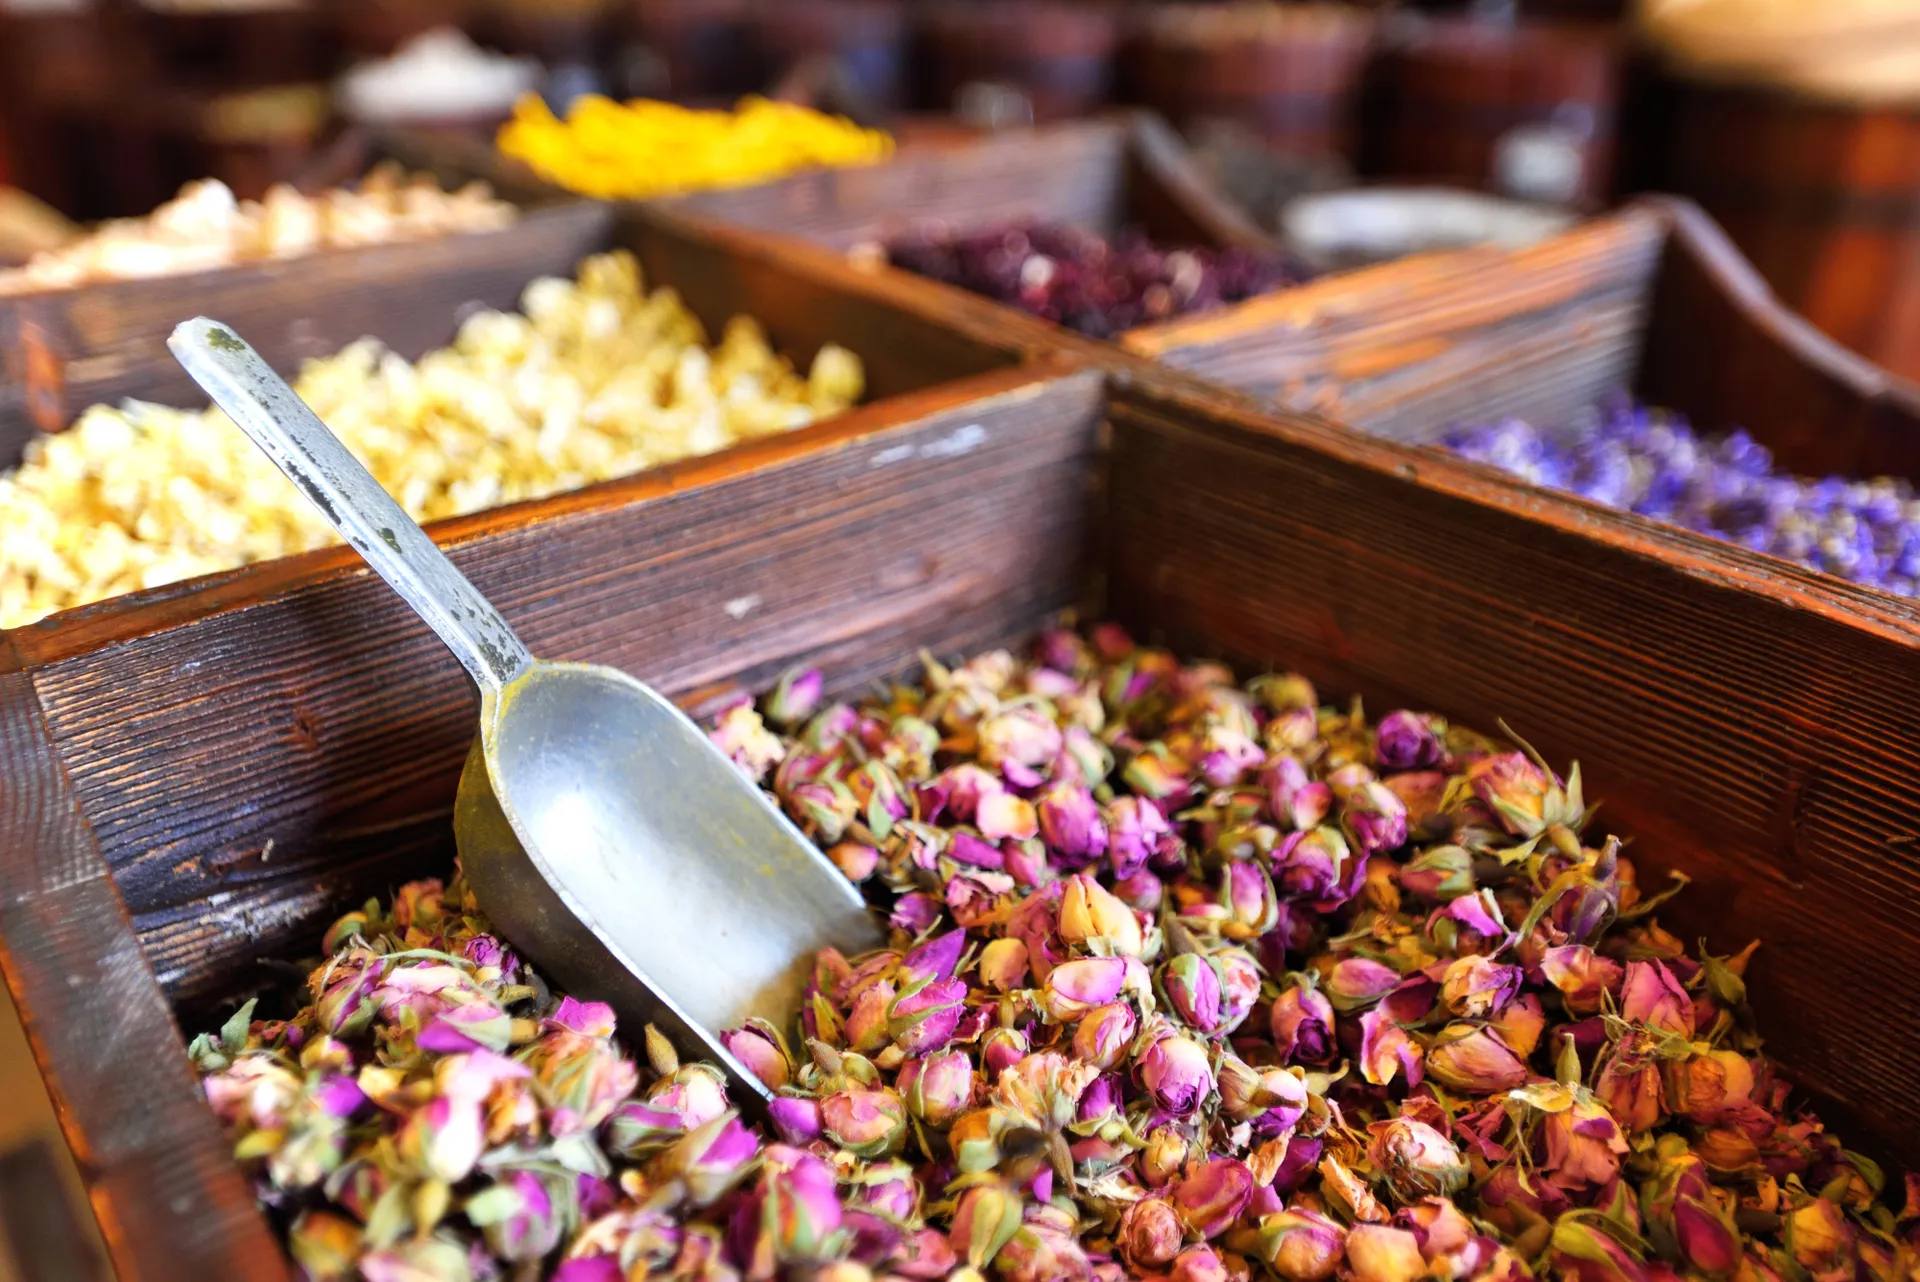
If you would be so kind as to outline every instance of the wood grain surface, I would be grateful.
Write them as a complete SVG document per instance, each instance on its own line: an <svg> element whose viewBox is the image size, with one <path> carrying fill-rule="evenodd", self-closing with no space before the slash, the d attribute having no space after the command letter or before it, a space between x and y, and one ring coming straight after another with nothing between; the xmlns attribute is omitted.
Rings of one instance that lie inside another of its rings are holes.
<svg viewBox="0 0 1920 1282"><path fill-rule="evenodd" d="M1661 918L1687 941L1704 936L1719 953L1764 940L1748 978L1774 1055L1814 1094L1836 1102L1857 1125L1848 1141L1900 1159L1920 1149L1920 990L1900 980L1920 962L1920 684L1920 626L1913 615L1866 610L1868 594L1731 546L1690 539L1683 548L1650 522L1565 502L1443 457L1415 464L1390 446L1220 405L1206 411L1139 386L1116 398L1110 503L1131 518L1112 527L1106 567L1116 616L1189 653L1305 672L1329 694L1362 694L1373 713L1414 705L1490 730L1503 718L1561 768L1578 758L1590 797L1603 802L1596 830L1626 835L1647 887L1679 868L1696 882Z"/></svg>

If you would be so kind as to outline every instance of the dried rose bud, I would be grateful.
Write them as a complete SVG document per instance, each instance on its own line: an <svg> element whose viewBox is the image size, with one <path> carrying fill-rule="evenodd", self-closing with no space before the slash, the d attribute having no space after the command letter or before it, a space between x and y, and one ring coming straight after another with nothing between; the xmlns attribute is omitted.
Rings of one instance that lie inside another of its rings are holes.
<svg viewBox="0 0 1920 1282"><path fill-rule="evenodd" d="M826 1095L819 1103L823 1137L855 1156L869 1159L887 1156L899 1151L908 1131L906 1106L893 1090L850 1088Z"/></svg>
<svg viewBox="0 0 1920 1282"><path fill-rule="evenodd" d="M989 1080L996 1080L1000 1073L1017 1063L1027 1055L1031 1049L1028 1037L1016 1028L996 1028L987 1033L982 1042L981 1061Z"/></svg>
<svg viewBox="0 0 1920 1282"><path fill-rule="evenodd" d="M840 841L859 814L858 802L849 788L838 779L818 779L796 786L784 795L785 809L798 827L818 845L825 847Z"/></svg>
<svg viewBox="0 0 1920 1282"><path fill-rule="evenodd" d="M947 1050L919 1059L908 1060L901 1068L896 1084L909 1112L930 1126L942 1129L971 1105L975 1091L972 1063L963 1051Z"/></svg>
<svg viewBox="0 0 1920 1282"><path fill-rule="evenodd" d="M1143 1180L1152 1188L1163 1187L1176 1177L1186 1164L1194 1148L1192 1140L1184 1132L1171 1126L1159 1126L1149 1134L1146 1148L1142 1151L1140 1172Z"/></svg>
<svg viewBox="0 0 1920 1282"><path fill-rule="evenodd" d="M1724 1277L1738 1269L1742 1258L1742 1239L1731 1218L1730 1196L1712 1186L1705 1164L1689 1150L1682 1136L1666 1135L1656 1146L1657 1167L1640 1192L1640 1207L1650 1239L1663 1256L1712 1277Z"/></svg>
<svg viewBox="0 0 1920 1282"><path fill-rule="evenodd" d="M1228 938L1239 939L1255 938L1271 930L1278 921L1278 904L1273 881L1261 863L1250 861L1232 861L1223 868L1218 898L1227 915L1220 929Z"/></svg>
<svg viewBox="0 0 1920 1282"><path fill-rule="evenodd" d="M1445 1134L1424 1123L1401 1115L1372 1125L1367 1153L1369 1162L1383 1174L1392 1192L1405 1205L1429 1197L1450 1197L1465 1188L1470 1171L1465 1160Z"/></svg>
<svg viewBox="0 0 1920 1282"><path fill-rule="evenodd" d="M801 1146L812 1142L820 1137L822 1132L822 1119L818 1101L812 1099L781 1095L768 1102L768 1114L777 1135L787 1144Z"/></svg>
<svg viewBox="0 0 1920 1282"><path fill-rule="evenodd" d="M783 1145L773 1145L766 1150L758 1184L745 1212L757 1221L758 1231L750 1259L756 1267L763 1260L773 1265L823 1260L834 1254L844 1218L833 1168L813 1154ZM763 1273L754 1267L755 1276L772 1276L771 1269Z"/></svg>
<svg viewBox="0 0 1920 1282"><path fill-rule="evenodd" d="M1206 1050L1201 1044L1179 1035L1168 1035L1154 1042L1136 1059L1136 1069L1141 1083L1158 1107L1177 1118L1191 1117L1200 1109L1213 1089L1214 1082Z"/></svg>
<svg viewBox="0 0 1920 1282"><path fill-rule="evenodd" d="M1022 1227L1002 1249L995 1261L995 1269L1009 1282L1092 1282L1092 1267L1076 1236L1077 1223L1073 1215L1048 1204L1042 1203L1026 1207Z"/></svg>
<svg viewBox="0 0 1920 1282"><path fill-rule="evenodd" d="M1359 1059L1364 1079L1375 1086L1387 1086L1398 1076L1403 1077L1410 1087L1418 1085L1424 1076L1423 1052L1401 1025L1382 1009L1366 1011L1360 1018L1362 1037Z"/></svg>
<svg viewBox="0 0 1920 1282"><path fill-rule="evenodd" d="M848 1048L862 1054L871 1054L886 1046L891 1039L889 1028L890 1013L896 994L893 984L883 980L872 983L859 993L846 1017L842 1032Z"/></svg>
<svg viewBox="0 0 1920 1282"><path fill-rule="evenodd" d="M1651 1130L1667 1116L1660 1062L1651 1053L1638 1047L1634 1039L1628 1038L1620 1041L1601 1065L1594 1082L1594 1094L1622 1127L1632 1134L1642 1134Z"/></svg>
<svg viewBox="0 0 1920 1282"><path fill-rule="evenodd" d="M1539 964L1542 977L1560 991L1568 1012L1578 1015L1591 1014L1601 1009L1605 994L1618 995L1625 973L1618 963L1596 953L1586 945L1566 945L1547 949L1541 956Z"/></svg>
<svg viewBox="0 0 1920 1282"><path fill-rule="evenodd" d="M1367 958L1348 957L1336 962L1326 980L1326 996L1333 1008L1343 1013L1352 1013L1370 1006L1400 985L1402 975L1391 966Z"/></svg>
<svg viewBox="0 0 1920 1282"><path fill-rule="evenodd" d="M1529 992L1522 994L1494 1013L1487 1023L1488 1028L1517 1056L1524 1060L1533 1053L1545 1028L1545 1014L1538 995Z"/></svg>
<svg viewBox="0 0 1920 1282"><path fill-rule="evenodd" d="M1349 898L1356 880L1353 874L1359 857L1338 829L1322 826L1307 831L1294 833L1284 840L1273 857L1279 891L1289 896L1303 898L1332 906Z"/></svg>
<svg viewBox="0 0 1920 1282"><path fill-rule="evenodd" d="M1115 799L1107 807L1109 843L1108 859L1115 877L1123 880L1141 871L1149 862L1167 858L1178 852L1179 842L1162 811L1151 801L1141 797L1123 796Z"/></svg>
<svg viewBox="0 0 1920 1282"><path fill-rule="evenodd" d="M1056 866L1064 870L1078 869L1102 856L1106 851L1108 837L1106 823L1092 794L1085 786L1060 782L1040 796L1037 806L1041 835Z"/></svg>
<svg viewBox="0 0 1920 1282"><path fill-rule="evenodd" d="M1116 1241L1119 1252L1131 1267L1143 1273L1150 1273L1170 1263L1180 1250L1184 1239L1184 1226L1179 1214L1165 1197L1148 1197L1132 1203L1121 1216Z"/></svg>
<svg viewBox="0 0 1920 1282"><path fill-rule="evenodd" d="M1103 1070L1111 1069L1122 1061L1138 1029L1137 1019L1131 1006L1124 1003L1110 1003L1091 1011L1081 1019L1074 1032L1072 1047L1074 1057Z"/></svg>
<svg viewBox="0 0 1920 1282"><path fill-rule="evenodd" d="M1489 1094L1517 1088L1530 1076L1526 1064L1491 1029L1467 1023L1453 1023L1442 1029L1428 1049L1425 1060L1426 1072L1446 1088L1476 1094Z"/></svg>
<svg viewBox="0 0 1920 1282"><path fill-rule="evenodd" d="M792 1072L791 1057L778 1030L764 1020L750 1019L745 1026L722 1034L722 1042L727 1051L771 1091L778 1091L790 1083Z"/></svg>
<svg viewBox="0 0 1920 1282"><path fill-rule="evenodd" d="M1665 1098L1671 1111L1701 1124L1712 1124L1737 1111L1750 1102L1755 1085L1752 1063L1734 1051L1712 1050L1703 1054L1665 1061Z"/></svg>
<svg viewBox="0 0 1920 1282"><path fill-rule="evenodd" d="M767 719L784 730L802 724L813 715L820 705L825 679L819 669L795 667L783 673L763 702L763 709Z"/></svg>
<svg viewBox="0 0 1920 1282"><path fill-rule="evenodd" d="M462 1209L468 1220L481 1229L489 1249L502 1260L517 1262L542 1259L556 1248L571 1219L569 1180L525 1171L507 1171L481 1191L465 1199Z"/></svg>
<svg viewBox="0 0 1920 1282"><path fill-rule="evenodd" d="M1333 798L1331 789L1325 783L1311 779L1304 765L1292 755L1279 755L1261 771L1257 782L1267 793L1267 811L1271 818L1284 829L1297 832L1308 831L1322 824L1331 809Z"/></svg>
<svg viewBox="0 0 1920 1282"><path fill-rule="evenodd" d="M1004 938L990 941L982 951L978 963L979 980L989 988L1002 993L1025 987L1029 978L1027 946L1018 939Z"/></svg>
<svg viewBox="0 0 1920 1282"><path fill-rule="evenodd" d="M1347 1233L1338 1223L1310 1209L1299 1208L1267 1215L1260 1221L1254 1253L1284 1282L1322 1282L1333 1275L1345 1258Z"/></svg>
<svg viewBox="0 0 1920 1282"><path fill-rule="evenodd" d="M1530 838L1544 830L1549 791L1555 782L1522 752L1510 752L1486 757L1468 767L1467 776L1476 794L1509 832Z"/></svg>
<svg viewBox="0 0 1920 1282"><path fill-rule="evenodd" d="M1649 1272L1637 1253L1605 1230L1602 1221L1565 1215L1555 1223L1550 1240L1550 1258L1556 1270L1571 1282L1652 1282Z"/></svg>
<svg viewBox="0 0 1920 1282"><path fill-rule="evenodd" d="M964 1012L968 990L964 980L950 979L925 982L903 991L892 1003L888 1011L887 1030L896 1045L907 1056L924 1055L944 1047L951 1040Z"/></svg>
<svg viewBox="0 0 1920 1282"><path fill-rule="evenodd" d="M1815 1197L1786 1217L1786 1244L1794 1262L1817 1276L1836 1273L1844 1268L1846 1277L1852 1274L1855 1234L1843 1210L1834 1202L1824 1197Z"/></svg>
<svg viewBox="0 0 1920 1282"><path fill-rule="evenodd" d="M1048 1018L1057 1022L1069 1022L1079 1019L1094 1008L1112 1002L1122 990L1127 978L1127 960L1120 957L1088 957L1065 962L1053 968L1045 980L1040 1000Z"/></svg>
<svg viewBox="0 0 1920 1282"><path fill-rule="evenodd" d="M1168 1273L1168 1282L1232 1282L1234 1275L1218 1253L1209 1246L1197 1245L1183 1250L1175 1259Z"/></svg>
<svg viewBox="0 0 1920 1282"><path fill-rule="evenodd" d="M1615 1121L1602 1104L1583 1092L1575 1092L1569 1106L1549 1112L1542 1118L1539 1135L1540 1165L1555 1185L1568 1190L1597 1189L1612 1183L1619 1175L1620 1158L1629 1148Z"/></svg>
<svg viewBox="0 0 1920 1282"><path fill-rule="evenodd" d="M1327 1064L1338 1051L1334 1038L1334 1009L1328 999L1310 982L1297 978L1275 1000L1271 1009L1271 1032L1282 1061L1314 1065Z"/></svg>
<svg viewBox="0 0 1920 1282"><path fill-rule="evenodd" d="M1620 1014L1623 1019L1663 1032L1690 1039L1693 1035L1692 1002L1683 985L1663 963L1656 961L1636 961L1628 963L1620 995Z"/></svg>
<svg viewBox="0 0 1920 1282"><path fill-rule="evenodd" d="M1518 994L1523 980L1521 967L1495 963L1480 955L1469 955L1455 959L1447 968L1442 984L1442 1000L1453 1015L1469 1018L1485 1018L1501 1010Z"/></svg>
<svg viewBox="0 0 1920 1282"><path fill-rule="evenodd" d="M973 1268L986 1268L1021 1228L1022 1198L998 1184L982 1184L969 1189L962 1194L953 1215L948 1237L953 1250Z"/></svg>
<svg viewBox="0 0 1920 1282"><path fill-rule="evenodd" d="M1238 1219L1250 1200L1255 1184L1252 1174L1244 1162L1225 1157L1217 1157L1193 1166L1171 1187L1171 1200L1190 1236L1209 1240L1225 1232Z"/></svg>
<svg viewBox="0 0 1920 1282"><path fill-rule="evenodd" d="M1204 1036L1212 1036L1222 1028L1222 983L1218 968L1205 956L1194 953L1184 953L1173 958L1163 965L1158 978L1160 991L1174 1015L1188 1027Z"/></svg>
<svg viewBox="0 0 1920 1282"><path fill-rule="evenodd" d="M1060 935L1069 945L1085 946L1097 939L1103 940L1113 952L1138 957L1143 947L1143 933L1138 916L1125 904L1104 888L1091 876L1077 875L1066 879L1058 913Z"/></svg>
<svg viewBox="0 0 1920 1282"><path fill-rule="evenodd" d="M1413 1282L1427 1276L1428 1270L1414 1234L1408 1231L1377 1224L1358 1224L1348 1233L1346 1241L1347 1265L1354 1282Z"/></svg>
<svg viewBox="0 0 1920 1282"><path fill-rule="evenodd" d="M1395 771L1425 769L1441 761L1445 723L1421 713L1399 710L1387 714L1378 724L1375 734L1375 757L1382 768Z"/></svg>
<svg viewBox="0 0 1920 1282"><path fill-rule="evenodd" d="M1432 901L1446 902L1476 892L1472 854L1458 845L1442 845L1430 848L1418 854L1401 868L1400 885L1404 892Z"/></svg>
<svg viewBox="0 0 1920 1282"><path fill-rule="evenodd" d="M1037 707L1020 703L984 718L977 727L980 764L999 773L1018 788L1036 787L1042 780L1039 770L1053 762L1063 746L1062 732L1053 719Z"/></svg>
<svg viewBox="0 0 1920 1282"><path fill-rule="evenodd" d="M657 1184L673 1184L696 1208L711 1205L745 1178L759 1152L759 1138L729 1112L683 1137L647 1165L648 1178Z"/></svg>
<svg viewBox="0 0 1920 1282"><path fill-rule="evenodd" d="M984 838L996 842L1006 839L1024 840L1035 837L1039 831L1038 813L1032 803L1012 793L1001 791L988 794L981 798L975 814L975 823Z"/></svg>
<svg viewBox="0 0 1920 1282"><path fill-rule="evenodd" d="M905 788L893 771L881 761L868 761L849 773L845 782L856 803L856 813L876 839L885 840L896 821L907 818L911 809Z"/></svg>
<svg viewBox="0 0 1920 1282"><path fill-rule="evenodd" d="M1379 782L1369 782L1347 793L1341 800L1341 823L1355 850L1361 856L1394 850L1405 844L1408 834L1407 805L1390 789Z"/></svg>
<svg viewBox="0 0 1920 1282"><path fill-rule="evenodd" d="M470 1276L469 1252L465 1245L444 1236L422 1237L402 1241L390 1246L369 1251L357 1261L358 1276L369 1282L412 1282L416 1279L463 1279Z"/></svg>

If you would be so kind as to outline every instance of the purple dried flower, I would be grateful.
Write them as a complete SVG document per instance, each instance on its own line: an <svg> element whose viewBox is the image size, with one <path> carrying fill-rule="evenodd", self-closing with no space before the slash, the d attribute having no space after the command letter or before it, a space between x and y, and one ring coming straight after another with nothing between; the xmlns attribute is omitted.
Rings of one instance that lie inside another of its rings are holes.
<svg viewBox="0 0 1920 1282"><path fill-rule="evenodd" d="M911 1114L934 1128L943 1128L972 1104L975 1087L972 1064L964 1052L948 1049L920 1059L908 1060L901 1069L895 1085Z"/></svg>
<svg viewBox="0 0 1920 1282"><path fill-rule="evenodd" d="M1041 796L1037 806L1040 830L1055 865L1066 870L1083 867L1106 853L1108 836L1105 820L1090 791L1081 785L1060 782Z"/></svg>
<svg viewBox="0 0 1920 1282"><path fill-rule="evenodd" d="M1401 710L1389 713L1378 724L1375 735L1376 759L1382 768L1395 771L1418 770L1433 766L1441 760L1443 727L1436 726L1434 719L1423 714Z"/></svg>
<svg viewBox="0 0 1920 1282"><path fill-rule="evenodd" d="M1170 959L1161 969L1159 977L1160 990L1174 1015L1191 1030L1210 1037L1222 1029L1222 984L1219 970L1207 957L1194 953L1185 953Z"/></svg>
<svg viewBox="0 0 1920 1282"><path fill-rule="evenodd" d="M1049 1018L1059 1022L1070 1022L1080 1018L1096 1007L1112 1002L1120 993L1127 978L1128 969L1126 959L1119 957L1088 957L1065 962L1053 968L1047 976L1042 994L1043 1007Z"/></svg>
<svg viewBox="0 0 1920 1282"><path fill-rule="evenodd" d="M1179 1252L1184 1240L1184 1223L1167 1197L1148 1197L1132 1203L1122 1214L1116 1240L1119 1251L1128 1264L1139 1272L1150 1273L1169 1264Z"/></svg>
<svg viewBox="0 0 1920 1282"><path fill-rule="evenodd" d="M1408 836L1407 806L1394 791L1380 782L1369 782L1347 793L1341 800L1341 822L1355 849L1362 855L1393 850L1404 844Z"/></svg>
<svg viewBox="0 0 1920 1282"><path fill-rule="evenodd" d="M1137 1031L1137 1019L1131 1006L1116 1002L1097 1007L1081 1018L1075 1030L1071 1045L1075 1058L1104 1070L1116 1066L1125 1055Z"/></svg>
<svg viewBox="0 0 1920 1282"><path fill-rule="evenodd" d="M1329 1063L1336 1053L1333 1006L1317 987L1308 983L1296 982L1284 990L1274 1002L1271 1012L1271 1033L1283 1061L1313 1065Z"/></svg>
<svg viewBox="0 0 1920 1282"><path fill-rule="evenodd" d="M894 1090L850 1088L826 1095L819 1103L823 1137L837 1146L859 1157L872 1159L898 1153L908 1130L906 1107Z"/></svg>
<svg viewBox="0 0 1920 1282"><path fill-rule="evenodd" d="M1213 1090L1214 1082L1207 1052L1201 1044L1176 1034L1169 1034L1152 1043L1136 1060L1136 1070L1140 1081L1158 1107L1176 1118L1190 1117L1199 1110Z"/></svg>

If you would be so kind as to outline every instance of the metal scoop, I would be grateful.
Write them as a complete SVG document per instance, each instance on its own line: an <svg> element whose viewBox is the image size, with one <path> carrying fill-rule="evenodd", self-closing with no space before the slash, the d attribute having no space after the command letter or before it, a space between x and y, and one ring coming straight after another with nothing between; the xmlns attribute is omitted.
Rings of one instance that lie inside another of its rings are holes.
<svg viewBox="0 0 1920 1282"><path fill-rule="evenodd" d="M742 1101L758 1102L767 1090L727 1053L715 1033L758 1015L783 1028L799 1005L814 950L831 944L850 954L879 946L883 936L859 894L684 713L638 680L607 666L534 660L508 624L252 347L218 322L199 317L177 326L168 345L185 369L443 641L481 689L480 725L459 786L454 830L467 877L484 909L508 940L569 990L610 1001L632 1035L646 1021L725 1066Z"/></svg>

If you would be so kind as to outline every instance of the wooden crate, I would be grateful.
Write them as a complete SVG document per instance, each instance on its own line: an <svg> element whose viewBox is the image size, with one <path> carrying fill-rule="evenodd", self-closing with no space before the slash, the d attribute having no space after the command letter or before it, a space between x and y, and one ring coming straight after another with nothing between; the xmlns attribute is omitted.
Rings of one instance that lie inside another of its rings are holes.
<svg viewBox="0 0 1920 1282"><path fill-rule="evenodd" d="M1920 390L1844 349L1784 308L1713 222L1687 201L1652 197L1533 247L1515 251L1477 250L1422 256L1331 278L1215 313L1135 331L1122 340L1128 350L1291 409L1312 411L1401 441L1432 442L1449 424L1515 415L1552 427L1610 393L1623 390L1686 414L1704 430L1745 427L1788 468L1804 474L1897 475L1920 481Z"/></svg>
<svg viewBox="0 0 1920 1282"><path fill-rule="evenodd" d="M1127 380L1042 361L859 409L836 422L556 500L444 523L437 536L542 655L613 662L700 709L799 660L822 663L843 690L912 666L918 648L949 655L1014 639L1076 602L1194 654L1303 670L1331 695L1360 694L1377 710L1410 702L1489 729L1502 717L1560 764L1578 756L1607 830L1630 836L1647 882L1676 867L1699 883L1663 921L1723 952L1763 936L1749 981L1785 1065L1853 1120L1867 1148L1920 1149L1920 995L1902 977L1920 960L1920 904L1909 832L1920 809L1920 626L1849 600L1842 587L1732 547L1688 545L1624 516L1585 510L1478 468L1308 419L1261 414L1230 397L1140 368ZM295 953L342 907L450 860L449 812L477 701L461 669L398 600L343 547L260 568L206 589L217 609L138 600L108 610L83 646L57 628L0 638L0 955L125 1282L276 1275L278 1250L196 1089L181 1037L258 980L257 958Z"/></svg>
<svg viewBox="0 0 1920 1282"><path fill-rule="evenodd" d="M1000 310L981 300L967 299L974 316L930 318L938 306L916 302L915 290L869 289L867 280L841 262L793 265L779 248L724 229L702 229L680 219L597 204L571 203L531 214L512 232L318 256L312 261L25 297L0 306L0 350L24 355L34 396L60 405L45 421L63 425L86 405L130 396L186 406L207 402L163 346L176 322L203 313L231 323L284 372L368 334L410 359L451 341L462 319L480 306L513 310L527 282L541 274L569 276L582 256L620 245L636 253L648 286L673 286L716 338L728 318L744 313L762 320L774 346L804 367L823 343L834 340L861 356L870 400L885 400L1014 362L1045 333L1043 326L1006 330ZM229 582L249 582L259 567L134 594L191 612L191 599L215 601ZM32 627L74 637L112 630L124 600L61 613ZM0 406L0 462L12 463L37 426L16 402Z"/></svg>
<svg viewBox="0 0 1920 1282"><path fill-rule="evenodd" d="M862 168L815 171L752 187L698 193L663 200L660 206L677 214L738 226L839 252L866 251L934 221L962 231L1014 220L1036 219L1085 227L1107 236L1130 226L1167 245L1238 247L1262 254L1277 254L1277 243L1203 177L1176 133L1150 112L1125 112L1091 120L987 136L975 145L904 150L886 164ZM869 265L872 274L919 280L943 299L972 298L966 291L887 266ZM1024 313L996 305L1001 316ZM1047 323L1052 336L1067 331Z"/></svg>

